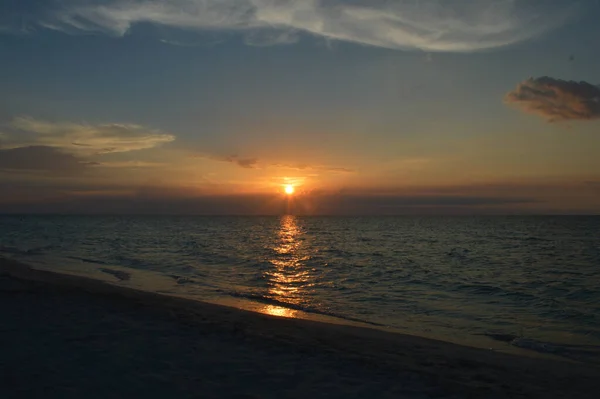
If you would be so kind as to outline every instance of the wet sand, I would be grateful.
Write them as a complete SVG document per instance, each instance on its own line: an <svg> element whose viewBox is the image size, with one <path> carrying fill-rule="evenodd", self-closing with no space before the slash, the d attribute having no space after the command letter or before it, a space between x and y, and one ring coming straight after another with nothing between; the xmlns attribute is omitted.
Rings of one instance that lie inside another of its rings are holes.
<svg viewBox="0 0 600 399"><path fill-rule="evenodd" d="M277 317L216 305L118 287L101 281L37 270L7 259L0 259L0 398L108 398L150 397L155 398L319 398L323 397L358 398L596 398L600 389L600 368L574 362L517 356L372 329Z"/></svg>

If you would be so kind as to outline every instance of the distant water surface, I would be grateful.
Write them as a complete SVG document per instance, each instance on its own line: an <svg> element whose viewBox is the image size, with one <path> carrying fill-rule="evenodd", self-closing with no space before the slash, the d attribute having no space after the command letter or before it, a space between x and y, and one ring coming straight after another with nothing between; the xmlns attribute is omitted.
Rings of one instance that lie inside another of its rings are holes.
<svg viewBox="0 0 600 399"><path fill-rule="evenodd" d="M300 313L327 316L462 342L504 342L528 349L600 364L600 217L212 217L0 216L0 255L58 270L105 277L119 284L223 303L241 303L252 309L281 316L299 317Z"/></svg>

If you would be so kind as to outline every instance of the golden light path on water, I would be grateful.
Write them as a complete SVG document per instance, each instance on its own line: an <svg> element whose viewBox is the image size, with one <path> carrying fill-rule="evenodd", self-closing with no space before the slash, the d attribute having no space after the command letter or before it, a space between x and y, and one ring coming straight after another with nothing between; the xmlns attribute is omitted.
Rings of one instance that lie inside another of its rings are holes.
<svg viewBox="0 0 600 399"><path fill-rule="evenodd" d="M311 283L312 276L303 263L310 257L301 253L302 242L300 238L302 231L295 216L287 215L280 218L280 226L275 244L272 249L274 255L269 261L273 267L263 274L268 284L268 298L284 303L301 306L305 300L306 289L314 284ZM297 318L299 311L276 305L265 305L259 311L270 315Z"/></svg>

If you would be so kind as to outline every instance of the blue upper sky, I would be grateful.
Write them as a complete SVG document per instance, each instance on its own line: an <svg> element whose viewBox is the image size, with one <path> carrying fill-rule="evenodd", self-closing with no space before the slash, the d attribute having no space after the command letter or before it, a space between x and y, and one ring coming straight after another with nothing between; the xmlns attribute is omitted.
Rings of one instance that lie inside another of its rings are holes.
<svg viewBox="0 0 600 399"><path fill-rule="evenodd" d="M0 4L0 183L8 193L0 210L51 210L76 202L81 212L110 197L109 211L131 211L125 203L153 199L166 212L183 200L236 197L223 212L260 212L248 206L280 193L281 184L297 185L297 202L306 202L306 212L327 213L343 197L347 213L466 212L598 212L600 128L600 5L598 1L440 0L375 1L167 0L7 1ZM203 212L190 204L190 212ZM266 204L259 211L271 213Z"/></svg>

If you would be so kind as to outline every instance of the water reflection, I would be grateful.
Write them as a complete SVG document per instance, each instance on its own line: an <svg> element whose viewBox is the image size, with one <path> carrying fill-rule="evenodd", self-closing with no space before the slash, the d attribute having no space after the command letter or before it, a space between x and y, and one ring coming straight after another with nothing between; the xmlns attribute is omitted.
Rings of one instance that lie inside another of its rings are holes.
<svg viewBox="0 0 600 399"><path fill-rule="evenodd" d="M282 306L268 305L261 310L268 314L285 317L297 317L298 310L289 309L285 305L287 304L294 308L302 308L308 304L307 290L314 285L312 273L305 263L310 257L303 248L303 232L296 216L286 215L281 218L275 244L272 248L273 255L269 262L273 267L263 274L268 286L267 298L282 304Z"/></svg>
<svg viewBox="0 0 600 399"><path fill-rule="evenodd" d="M294 318L298 318L298 311L284 307L280 306L270 305L264 305L260 310L260 312L274 316L283 317Z"/></svg>

